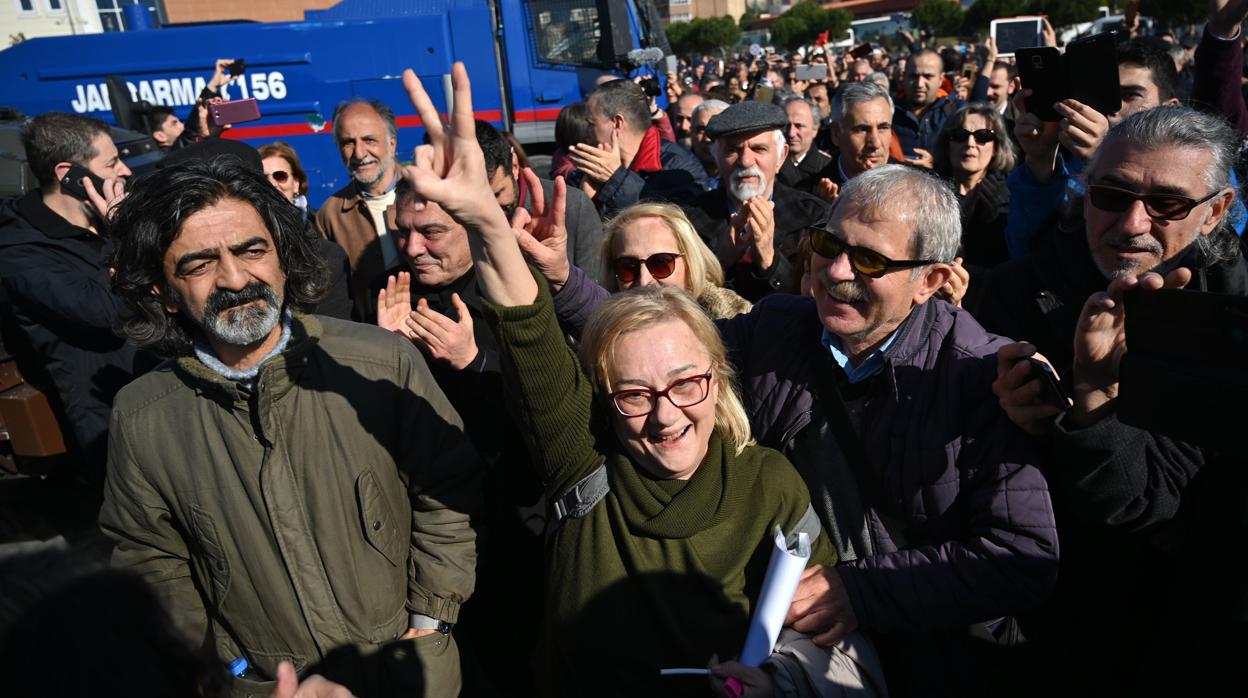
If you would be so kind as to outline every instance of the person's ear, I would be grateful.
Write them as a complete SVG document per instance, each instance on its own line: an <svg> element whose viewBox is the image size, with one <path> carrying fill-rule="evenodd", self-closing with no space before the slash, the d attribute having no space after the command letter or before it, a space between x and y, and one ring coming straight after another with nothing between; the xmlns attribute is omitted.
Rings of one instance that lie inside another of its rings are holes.
<svg viewBox="0 0 1248 698"><path fill-rule="evenodd" d="M159 285L154 284L149 288L149 292L160 301L165 310L171 314L177 314L179 311L179 305L173 301L171 294L166 293Z"/></svg>
<svg viewBox="0 0 1248 698"><path fill-rule="evenodd" d="M615 114L611 120L613 129L617 131L622 131L625 127L625 121L623 115L619 114Z"/></svg>
<svg viewBox="0 0 1248 698"><path fill-rule="evenodd" d="M949 265L941 263L934 263L923 269L917 283L913 297L913 304L918 305L923 304L949 281L953 273ZM898 273L907 273L903 271Z"/></svg>
<svg viewBox="0 0 1248 698"><path fill-rule="evenodd" d="M779 171L787 161L790 149L787 143L781 147L780 151L781 157L777 164L776 171L779 172Z"/></svg>
<svg viewBox="0 0 1248 698"><path fill-rule="evenodd" d="M1182 105L1181 100L1176 97L1173 97L1163 102L1162 106L1177 106Z"/></svg>
<svg viewBox="0 0 1248 698"><path fill-rule="evenodd" d="M61 180L65 177L67 172L75 165L69 162L59 162L54 167L54 174L59 188Z"/></svg>
<svg viewBox="0 0 1248 698"><path fill-rule="evenodd" d="M1228 214L1235 198L1235 194L1233 189L1228 188L1219 196L1211 200L1209 210L1197 234L1203 236L1210 234L1222 221Z"/></svg>
<svg viewBox="0 0 1248 698"><path fill-rule="evenodd" d="M515 181L519 182L522 175L521 169L517 154L516 154L514 150L511 153L511 168L512 176Z"/></svg>
<svg viewBox="0 0 1248 698"><path fill-rule="evenodd" d="M152 132L151 136L159 145L163 145L167 144L168 140L168 136L161 130L156 130Z"/></svg>

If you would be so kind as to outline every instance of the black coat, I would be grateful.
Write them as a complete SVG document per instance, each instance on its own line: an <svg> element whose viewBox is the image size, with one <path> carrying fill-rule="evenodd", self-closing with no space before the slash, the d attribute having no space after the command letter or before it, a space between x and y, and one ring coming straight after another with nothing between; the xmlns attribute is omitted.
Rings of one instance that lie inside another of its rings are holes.
<svg viewBox="0 0 1248 698"><path fill-rule="evenodd" d="M813 147L799 164L794 164L791 159L785 161L777 177L777 181L787 186L812 195L815 187L823 176L822 171L832 163L832 158Z"/></svg>
<svg viewBox="0 0 1248 698"><path fill-rule="evenodd" d="M965 195L958 195L961 210L962 234L960 254L963 258L963 264L991 267L1010 259L1004 235L1004 230L1008 219L1010 194L1005 173L991 172ZM958 192L956 183L953 191Z"/></svg>
<svg viewBox="0 0 1248 698"><path fill-rule="evenodd" d="M790 188L778 182L774 184L773 197L775 204L775 259L770 269L760 273L751 262L740 262L725 270L726 285L748 300L755 302L765 295L775 292L797 292L801 274L798 257L799 245L809 226L822 222L829 209L828 204L815 196ZM731 212L726 191L721 188L704 193L682 208L703 240L714 250L727 243Z"/></svg>
<svg viewBox="0 0 1248 698"><path fill-rule="evenodd" d="M684 204L706 190L707 175L699 160L693 153L674 143L662 141L660 147L661 170L636 173L623 166L619 167L598 192L593 200L604 217L610 217L622 209L642 201L662 201Z"/></svg>
<svg viewBox="0 0 1248 698"><path fill-rule="evenodd" d="M1035 685L1035 695L1052 695L1075 685L1086 695L1214 695L1233 685L1248 686L1248 670L1242 660L1248 646L1248 561L1236 552L1248 538L1248 460L1240 449L1226 450L1213 443L1191 443L1123 424L1114 412L1091 427L1077 429L1060 420L1050 441L1046 466L1063 547L1057 595L1028 620L1024 629L1037 660L1050 668ZM1104 290L1109 283L1093 264L1083 228L1046 235L1029 256L1000 265L972 283L966 307L991 331L1034 343L1067 380L1073 363L1073 338L1083 304L1091 294ZM1179 263L1197 270L1189 289L1248 296L1248 267L1243 258L1204 269L1194 247L1179 258ZM1193 395L1192 400L1242 411L1246 395ZM1156 672L1157 648L1163 648L1167 670Z"/></svg>
<svg viewBox="0 0 1248 698"><path fill-rule="evenodd" d="M112 398L136 375L136 349L116 334L124 315L124 304L109 290L108 259L112 245L99 235L73 225L45 205L38 189L0 204L0 279L10 304L4 318L5 344L16 360L25 380L48 394L68 442L85 465L102 474Z"/></svg>

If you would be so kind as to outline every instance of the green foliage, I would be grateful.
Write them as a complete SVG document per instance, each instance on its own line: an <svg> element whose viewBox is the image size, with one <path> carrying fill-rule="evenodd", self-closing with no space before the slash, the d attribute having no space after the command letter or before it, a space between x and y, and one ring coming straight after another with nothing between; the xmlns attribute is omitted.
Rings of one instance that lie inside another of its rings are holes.
<svg viewBox="0 0 1248 698"><path fill-rule="evenodd" d="M1201 23L1207 19L1209 11L1209 4L1207 0L1144 0L1141 5L1141 14L1155 18L1161 24L1172 27L1179 25L1194 24Z"/></svg>
<svg viewBox="0 0 1248 698"><path fill-rule="evenodd" d="M666 29L667 36L674 53L678 55L693 55L726 48L737 43L741 37L741 29L737 22L728 16L709 18L696 18L688 22L678 22L670 24Z"/></svg>
<svg viewBox="0 0 1248 698"><path fill-rule="evenodd" d="M754 10L748 10L742 14L738 21L738 25L742 31L746 31L750 29L752 23L760 17L760 13Z"/></svg>
<svg viewBox="0 0 1248 698"><path fill-rule="evenodd" d="M1031 0L979 0L966 11L964 29L970 32L986 32L992 20L995 19L1027 14Z"/></svg>
<svg viewBox="0 0 1248 698"><path fill-rule="evenodd" d="M1052 26L1056 28L1079 23L1091 21L1099 17L1098 7L1105 4L1102 0L1032 0L1029 12L1033 14L1047 15Z"/></svg>
<svg viewBox="0 0 1248 698"><path fill-rule="evenodd" d="M836 8L824 10L819 3L812 0L805 0L790 8L771 25L771 33L772 43L784 49L792 50L811 43L821 32L828 31L830 37L836 38L845 34L853 18L851 13L845 10Z"/></svg>
<svg viewBox="0 0 1248 698"><path fill-rule="evenodd" d="M957 0L926 0L912 11L911 23L920 29L924 29L937 36L948 36L956 33L963 23L964 17L964 12Z"/></svg>

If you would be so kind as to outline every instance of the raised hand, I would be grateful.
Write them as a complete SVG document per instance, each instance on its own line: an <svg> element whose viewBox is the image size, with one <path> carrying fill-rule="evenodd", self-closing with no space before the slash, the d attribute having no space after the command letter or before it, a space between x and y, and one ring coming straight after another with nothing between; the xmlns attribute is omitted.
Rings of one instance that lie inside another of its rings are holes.
<svg viewBox="0 0 1248 698"><path fill-rule="evenodd" d="M1210 7L1209 28L1217 36L1229 39L1236 37L1243 22L1248 19L1248 0L1211 0Z"/></svg>
<svg viewBox="0 0 1248 698"><path fill-rule="evenodd" d="M814 192L820 198L828 202L835 202L839 194L839 185L828 178L821 178L815 187Z"/></svg>
<svg viewBox="0 0 1248 698"><path fill-rule="evenodd" d="M1074 406L1070 417L1076 424L1085 425L1099 421L1117 395L1121 360L1127 349L1125 329L1124 293L1135 288L1154 290L1165 288L1182 288L1192 279L1190 269L1179 268L1172 271L1164 278L1154 273L1147 273L1139 277L1129 276L1113 280L1106 292L1094 294L1086 301L1077 324L1074 341L1075 360L1072 376L1072 394Z"/></svg>
<svg viewBox="0 0 1248 698"><path fill-rule="evenodd" d="M459 320L453 320L429 307L427 302L422 298L406 320L407 329L413 333L415 344L432 359L445 363L455 370L462 370L472 363L479 353L473 330L473 323L468 308L457 294L452 294L451 300Z"/></svg>
<svg viewBox="0 0 1248 698"><path fill-rule="evenodd" d="M88 202L102 221L111 221L116 208L128 194L125 190L125 180L121 178L108 178L103 181L103 191L97 191L91 178L83 177L82 183L88 197Z"/></svg>
<svg viewBox="0 0 1248 698"><path fill-rule="evenodd" d="M949 280L941 288L938 292L945 300L959 307L969 287L969 271L962 265L963 259L957 256L950 266L952 272Z"/></svg>
<svg viewBox="0 0 1248 698"><path fill-rule="evenodd" d="M573 144L570 149L570 156L576 168L584 174L587 180L593 183L598 189L609 180L617 169L622 166L620 150L614 130L608 143L595 146L586 144Z"/></svg>
<svg viewBox="0 0 1248 698"><path fill-rule="evenodd" d="M1050 47L1057 47L1057 37L1054 29L1046 16L1042 16L1042 30L1043 46Z"/></svg>
<svg viewBox="0 0 1248 698"><path fill-rule="evenodd" d="M518 208L511 222L518 243L525 256L549 282L555 292L561 289L571 272L567 252L567 233L565 221L566 197L566 184L562 176L555 180L553 201L547 206L541 182L531 169L524 168L522 174L525 178L528 190L533 193L530 209Z"/></svg>
<svg viewBox="0 0 1248 698"><path fill-rule="evenodd" d="M532 304L539 290L527 268L510 226L490 187L485 168L484 156L477 141L470 82L464 64L457 62L451 67L454 98L449 131L443 129L437 112L417 76L410 69L404 72L403 82L413 105L426 126L431 142L416 149L415 165L403 168L403 176L411 185L417 196L436 203L467 229L479 286L484 298L501 306Z"/></svg>
<svg viewBox="0 0 1248 698"><path fill-rule="evenodd" d="M992 386L992 391L998 398L999 404L1010 420L1022 430L1035 436L1040 436L1051 430L1054 418L1062 412L1062 407L1044 400L1044 387L1035 367L1026 359L1033 358L1052 364L1037 352L1035 346L1026 342L1016 342L1001 347L997 353L997 377Z"/></svg>
<svg viewBox="0 0 1248 698"><path fill-rule="evenodd" d="M907 162L915 166L930 170L934 168L934 157L929 151L919 148L914 148L915 155L907 159Z"/></svg>
<svg viewBox="0 0 1248 698"><path fill-rule="evenodd" d="M410 297L410 272L402 271L397 276L391 275L388 280L387 285L379 291L377 308L378 324L382 328L399 334L410 340L414 339L415 335L407 326L406 320L412 311Z"/></svg>
<svg viewBox="0 0 1248 698"><path fill-rule="evenodd" d="M1089 161L1104 138L1109 129L1108 119L1094 108L1072 99L1067 99L1054 105L1055 110L1063 117L1059 124L1058 141L1082 160Z"/></svg>
<svg viewBox="0 0 1248 698"><path fill-rule="evenodd" d="M743 207L747 213L747 227L752 246L754 262L762 270L768 269L773 265L775 255L774 244L775 223L774 214L774 202L759 195L748 200Z"/></svg>
<svg viewBox="0 0 1248 698"><path fill-rule="evenodd" d="M1036 115L1026 110L1026 98L1032 96L1032 91L1023 87L1016 77L1013 87L1015 92L1012 102L1018 114L1016 120L1014 132L1024 154L1024 160L1034 179L1040 183L1047 182L1055 170L1059 143L1060 125L1056 122L1045 122Z"/></svg>

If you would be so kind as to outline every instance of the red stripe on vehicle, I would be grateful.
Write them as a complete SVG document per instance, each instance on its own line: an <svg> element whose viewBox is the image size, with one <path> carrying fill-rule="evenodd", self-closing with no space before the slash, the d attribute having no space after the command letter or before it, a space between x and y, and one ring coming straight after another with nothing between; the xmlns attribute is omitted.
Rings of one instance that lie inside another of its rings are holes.
<svg viewBox="0 0 1248 698"><path fill-rule="evenodd" d="M315 131L305 121L300 123L253 126L237 126L224 131L221 137L238 140L243 140L314 135L321 133L332 133L332 123L328 122L320 131ZM396 116L396 125L400 128L423 127L423 122L418 115ZM474 113L478 119L492 122L501 121L502 115L500 110L482 110ZM554 110L557 117L558 110Z"/></svg>

